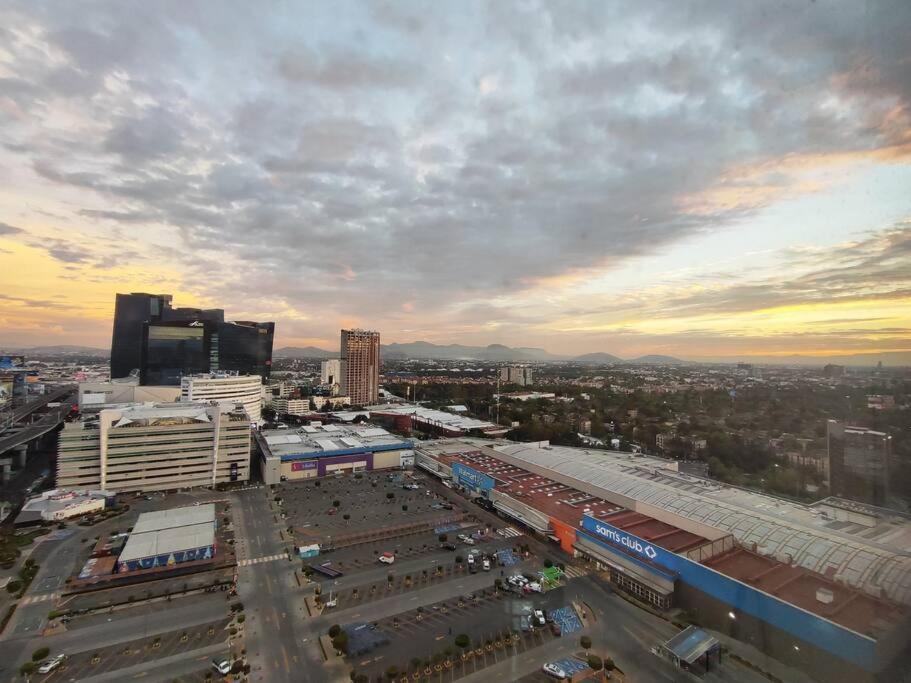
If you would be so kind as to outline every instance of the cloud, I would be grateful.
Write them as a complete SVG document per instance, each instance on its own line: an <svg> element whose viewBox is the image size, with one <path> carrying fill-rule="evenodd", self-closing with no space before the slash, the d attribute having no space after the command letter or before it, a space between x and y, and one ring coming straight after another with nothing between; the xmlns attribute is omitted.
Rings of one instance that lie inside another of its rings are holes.
<svg viewBox="0 0 911 683"><path fill-rule="evenodd" d="M420 323L461 334L494 322L518 337L542 321L528 311L506 320L501 306L477 305L479 300L519 298L537 283L570 286L576 273L610 272L712 231L745 229L752 217L788 198L820 191L803 173L806 166L906 158L911 100L902 30L909 4L897 1L861 8L847 1L829 9L798 1L776 9L667 4L631 8L615 3L498 3L429 12L419 3L381 3L342 16L325 6L279 19L238 4L215 14L192 2L166 8L147 2L50 10L29 2L10 2L0 13L5 33L1 110L12 114L0 134L0 165L23 169L29 195L59 198L53 213L67 213L91 237L77 244L61 238L42 245L53 258L76 267L113 264L105 243L127 241L136 254L160 254L201 300L244 300L252 315L332 309L322 323L301 322L301 334L326 337L338 319L383 320L412 330ZM909 284L901 274L905 240L896 233L886 241L787 261L799 274L770 279L741 277L694 292L673 292L662 307L632 293L622 301L594 302L584 321L620 310L664 317L675 312L702 315L865 296L894 300Z"/></svg>
<svg viewBox="0 0 911 683"><path fill-rule="evenodd" d="M25 232L23 229L10 225L6 223L0 222L0 236L6 236L10 235L21 234Z"/></svg>

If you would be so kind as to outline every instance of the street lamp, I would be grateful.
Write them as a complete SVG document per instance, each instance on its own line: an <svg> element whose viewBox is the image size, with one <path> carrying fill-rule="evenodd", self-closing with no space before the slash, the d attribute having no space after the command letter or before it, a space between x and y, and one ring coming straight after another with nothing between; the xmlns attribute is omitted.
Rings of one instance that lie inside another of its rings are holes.
<svg viewBox="0 0 911 683"><path fill-rule="evenodd" d="M736 615L733 611L729 611L728 614L729 619L734 620L736 620Z"/></svg>

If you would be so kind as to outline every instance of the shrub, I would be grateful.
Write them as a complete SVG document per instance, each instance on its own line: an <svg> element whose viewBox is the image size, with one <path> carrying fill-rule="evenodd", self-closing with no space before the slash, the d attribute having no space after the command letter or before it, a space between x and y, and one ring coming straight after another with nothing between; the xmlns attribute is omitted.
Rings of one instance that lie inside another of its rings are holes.
<svg viewBox="0 0 911 683"><path fill-rule="evenodd" d="M335 500L332 502L332 506L337 508L340 507L340 502L339 500Z"/></svg>
<svg viewBox="0 0 911 683"><path fill-rule="evenodd" d="M448 539L448 535L444 533L439 535L438 539L440 543L446 542Z"/></svg>
<svg viewBox="0 0 911 683"><path fill-rule="evenodd" d="M330 638L335 638L341 632L341 628L339 624L334 624L328 629L328 634Z"/></svg>
<svg viewBox="0 0 911 683"><path fill-rule="evenodd" d="M605 670L609 671L613 671L616 667L616 666L612 658L609 657L604 659L603 664Z"/></svg>
<svg viewBox="0 0 911 683"><path fill-rule="evenodd" d="M390 500L394 499L395 495L393 492L389 492L386 494L386 498L389 500Z"/></svg>
<svg viewBox="0 0 911 683"><path fill-rule="evenodd" d="M462 633L457 635L454 642L456 646L462 649L467 649L470 645L470 637L466 634Z"/></svg>
<svg viewBox="0 0 911 683"><path fill-rule="evenodd" d="M335 649L344 653L347 653L348 637L346 632L341 631L336 637L332 638L332 644Z"/></svg>
<svg viewBox="0 0 911 683"><path fill-rule="evenodd" d="M580 645L583 649L587 651L591 648L592 644L591 638L588 636L581 636L580 641Z"/></svg>
<svg viewBox="0 0 911 683"><path fill-rule="evenodd" d="M603 664L601 658L596 655L589 655L586 660L589 667L596 672L602 670Z"/></svg>
<svg viewBox="0 0 911 683"><path fill-rule="evenodd" d="M49 655L50 651L49 647L42 647L35 650L32 654L32 661L38 662L44 659Z"/></svg>
<svg viewBox="0 0 911 683"><path fill-rule="evenodd" d="M408 508L408 506L407 504L403 504L402 506L402 510L407 512Z"/></svg>
<svg viewBox="0 0 911 683"><path fill-rule="evenodd" d="M21 666L19 670L22 676L28 676L35 672L37 667L35 663L31 662L26 662Z"/></svg>
<svg viewBox="0 0 911 683"><path fill-rule="evenodd" d="M393 665L388 667L386 671L386 675L390 681L394 680L398 675L398 668Z"/></svg>
<svg viewBox="0 0 911 683"><path fill-rule="evenodd" d="M244 623L245 620L245 616L246 615L242 614L237 618L237 622L240 623Z"/></svg>
<svg viewBox="0 0 911 683"><path fill-rule="evenodd" d="M464 559L461 555L457 555L455 558L456 565L457 564L462 564L464 560Z"/></svg>
<svg viewBox="0 0 911 683"><path fill-rule="evenodd" d="M553 562L549 559L545 559L543 564L545 568L552 568L553 566Z"/></svg>
<svg viewBox="0 0 911 683"><path fill-rule="evenodd" d="M22 582L18 580L12 580L7 583L6 588L9 593L14 594L18 592L22 587Z"/></svg>

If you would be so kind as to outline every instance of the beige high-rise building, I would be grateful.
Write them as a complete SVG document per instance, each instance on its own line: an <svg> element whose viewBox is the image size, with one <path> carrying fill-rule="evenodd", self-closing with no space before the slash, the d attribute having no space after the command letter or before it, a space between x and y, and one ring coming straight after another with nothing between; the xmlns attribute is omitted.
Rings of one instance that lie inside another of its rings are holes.
<svg viewBox="0 0 911 683"><path fill-rule="evenodd" d="M261 419L262 397L262 378L258 375L241 375L223 372L214 372L187 376L181 378L181 401L206 403L212 401L229 405L241 402L252 422L259 423Z"/></svg>
<svg viewBox="0 0 911 683"><path fill-rule="evenodd" d="M380 334L376 331L354 329L341 331L340 358L341 363L340 382L340 394L350 397L351 404L360 406L374 404L378 402L380 349Z"/></svg>
<svg viewBox="0 0 911 683"><path fill-rule="evenodd" d="M207 403L146 403L104 409L90 418L65 424L59 436L57 472L57 486L80 490L137 491L169 490L197 486L212 486L219 482L248 481L250 471L251 425L249 417L243 408Z"/></svg>

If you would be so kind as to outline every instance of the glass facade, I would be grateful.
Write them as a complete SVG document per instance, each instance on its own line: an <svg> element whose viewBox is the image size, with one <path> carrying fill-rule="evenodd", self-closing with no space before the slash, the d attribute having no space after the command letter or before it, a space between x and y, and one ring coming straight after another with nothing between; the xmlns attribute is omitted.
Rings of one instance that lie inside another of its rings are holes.
<svg viewBox="0 0 911 683"><path fill-rule="evenodd" d="M162 313L170 307L171 295L155 295L143 293L116 294L116 297L111 352L111 378L120 378L129 376L131 372L141 367L143 331L143 323L161 320Z"/></svg>
<svg viewBox="0 0 911 683"><path fill-rule="evenodd" d="M172 386L180 384L181 378L185 375L205 372L209 371L210 326L201 322L192 323L168 323L146 324L144 330L140 382L144 385L161 385Z"/></svg>
<svg viewBox="0 0 911 683"><path fill-rule="evenodd" d="M259 375L264 381L270 377L274 328L274 323L259 323L244 321L224 323L218 326L217 341L217 366L213 365L213 369L218 369L241 374Z"/></svg>

